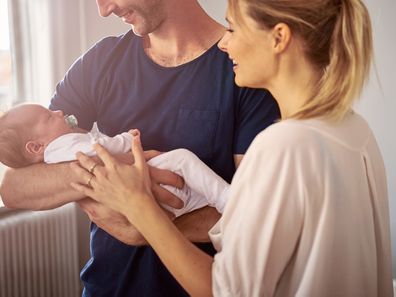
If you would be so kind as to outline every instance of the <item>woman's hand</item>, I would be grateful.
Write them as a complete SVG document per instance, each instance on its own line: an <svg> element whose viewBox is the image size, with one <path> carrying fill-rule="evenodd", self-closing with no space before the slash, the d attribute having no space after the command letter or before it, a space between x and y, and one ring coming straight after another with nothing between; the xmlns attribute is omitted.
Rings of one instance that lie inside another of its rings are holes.
<svg viewBox="0 0 396 297"><path fill-rule="evenodd" d="M153 195L151 191L151 183L149 170L146 163L140 140L140 136L138 133L133 139L132 151L135 161L133 165L125 165L109 154L101 145L97 144L94 147L98 156L102 161L104 166L99 165L90 158L81 153L77 153L77 158L80 164L75 163L71 166L79 176L87 181L85 185L76 183L70 184L74 189L116 211L129 217L134 214L138 215L142 207L146 206L145 203L154 201Z"/></svg>

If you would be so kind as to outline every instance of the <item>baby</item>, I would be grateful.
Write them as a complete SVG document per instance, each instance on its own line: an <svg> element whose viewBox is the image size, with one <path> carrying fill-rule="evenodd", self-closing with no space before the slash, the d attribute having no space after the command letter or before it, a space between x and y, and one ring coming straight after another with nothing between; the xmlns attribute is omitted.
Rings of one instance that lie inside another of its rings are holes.
<svg viewBox="0 0 396 297"><path fill-rule="evenodd" d="M12 168L18 168L41 162L50 163L55 163L75 160L76 153L80 151L90 156L96 155L93 149L93 143L99 143L113 154L125 153L130 151L132 143L132 135L126 132L112 137L105 135L98 130L96 122L90 132L83 132L77 127L77 123L73 123L72 118L65 116L62 111L52 111L36 104L22 104L11 109L7 112L0 116L0 162ZM223 211L229 185L202 162L191 152L185 149L177 149L160 155L149 160L148 164L155 167L172 171L183 177L186 181L183 189L177 189L170 186L162 185L180 198L184 203L184 208L176 209L163 205L167 209L178 216L209 205L217 208L219 212ZM204 176L196 176L195 172L205 172ZM203 169L196 171L197 166Z"/></svg>

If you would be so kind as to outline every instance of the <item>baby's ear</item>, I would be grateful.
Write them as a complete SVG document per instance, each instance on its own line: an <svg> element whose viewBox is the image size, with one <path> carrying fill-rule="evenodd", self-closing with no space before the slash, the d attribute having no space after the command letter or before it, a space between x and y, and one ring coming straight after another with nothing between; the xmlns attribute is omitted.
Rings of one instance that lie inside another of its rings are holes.
<svg viewBox="0 0 396 297"><path fill-rule="evenodd" d="M28 141L25 146L26 151L31 154L36 155L40 154L39 155L43 154L45 147L44 145L38 142L34 141Z"/></svg>

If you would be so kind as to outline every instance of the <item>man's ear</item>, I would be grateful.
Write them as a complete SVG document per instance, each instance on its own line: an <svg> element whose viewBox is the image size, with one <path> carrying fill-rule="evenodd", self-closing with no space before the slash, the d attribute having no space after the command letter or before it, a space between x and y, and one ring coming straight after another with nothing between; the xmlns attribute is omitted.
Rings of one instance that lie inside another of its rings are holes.
<svg viewBox="0 0 396 297"><path fill-rule="evenodd" d="M31 154L36 155L41 154L43 153L45 148L44 144L38 143L40 142L32 141L28 141L25 146L26 151Z"/></svg>
<svg viewBox="0 0 396 297"><path fill-rule="evenodd" d="M275 53L280 53L284 51L286 49L290 42L291 38L291 32L290 28L287 24L283 23L279 23L272 29L274 44L274 49Z"/></svg>

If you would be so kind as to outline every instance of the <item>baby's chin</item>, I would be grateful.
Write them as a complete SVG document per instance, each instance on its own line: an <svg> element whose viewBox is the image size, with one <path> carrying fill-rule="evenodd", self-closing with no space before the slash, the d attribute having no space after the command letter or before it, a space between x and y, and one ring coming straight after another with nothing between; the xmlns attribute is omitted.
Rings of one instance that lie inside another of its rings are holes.
<svg viewBox="0 0 396 297"><path fill-rule="evenodd" d="M55 131L51 134L47 135L46 142L48 144L58 138L62 136L67 134L72 133L74 132L73 128L72 128L67 125L61 128L63 129L58 129L58 131Z"/></svg>
<svg viewBox="0 0 396 297"><path fill-rule="evenodd" d="M73 127L67 126L67 127L63 134L61 135L63 135L75 132L75 128L77 127Z"/></svg>

